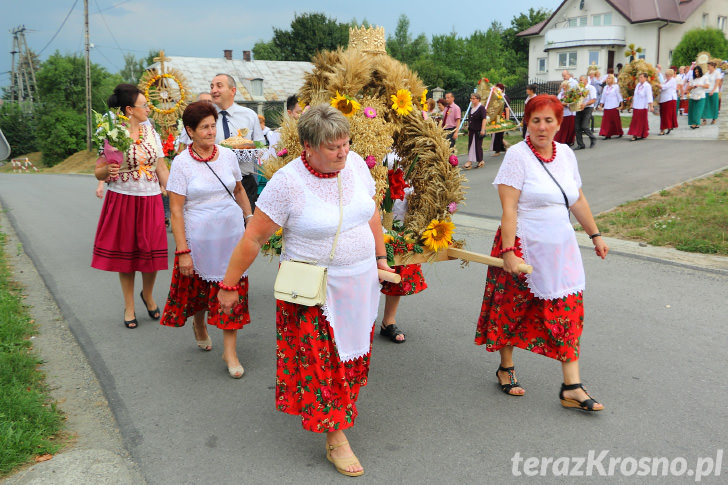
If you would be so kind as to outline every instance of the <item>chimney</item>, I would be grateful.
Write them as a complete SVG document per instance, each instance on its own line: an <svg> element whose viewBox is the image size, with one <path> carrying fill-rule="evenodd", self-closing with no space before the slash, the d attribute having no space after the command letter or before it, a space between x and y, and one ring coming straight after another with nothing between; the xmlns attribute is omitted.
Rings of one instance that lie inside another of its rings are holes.
<svg viewBox="0 0 728 485"><path fill-rule="evenodd" d="M243 50L243 60L246 62L250 62L251 60L251 51L249 50Z"/></svg>
<svg viewBox="0 0 728 485"><path fill-rule="evenodd" d="M224 58L227 60L232 60L232 50L230 49L225 49L224 52Z"/></svg>

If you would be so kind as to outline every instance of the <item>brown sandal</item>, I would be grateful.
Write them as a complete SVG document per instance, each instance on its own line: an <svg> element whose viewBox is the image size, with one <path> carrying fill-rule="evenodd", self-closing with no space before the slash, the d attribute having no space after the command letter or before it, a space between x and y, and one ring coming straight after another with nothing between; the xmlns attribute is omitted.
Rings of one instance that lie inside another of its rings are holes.
<svg viewBox="0 0 728 485"><path fill-rule="evenodd" d="M361 465L357 457L354 455L350 457L336 458L331 456L331 451L349 443L346 440L336 444L326 444L326 457L335 467L338 472L346 476L353 477L357 477L363 475L364 471L363 469L357 472L350 472L345 469L352 465Z"/></svg>
<svg viewBox="0 0 728 485"><path fill-rule="evenodd" d="M472 164L471 161L467 161L463 167L464 170L470 170L472 168Z"/></svg>

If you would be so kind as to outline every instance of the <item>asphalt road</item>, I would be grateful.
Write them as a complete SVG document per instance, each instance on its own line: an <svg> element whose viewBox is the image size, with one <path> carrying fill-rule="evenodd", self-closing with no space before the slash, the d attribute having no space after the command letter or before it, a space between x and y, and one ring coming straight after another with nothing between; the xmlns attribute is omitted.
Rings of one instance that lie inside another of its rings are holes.
<svg viewBox="0 0 728 485"><path fill-rule="evenodd" d="M728 275L618 254L601 261L586 247L583 252L587 278L585 327L581 356L582 379L591 393L607 407L603 413L587 414L563 409L559 404L560 366L556 362L520 350L515 354L519 378L528 393L522 398L509 398L500 392L494 375L499 357L472 344L484 286L485 267L475 264L463 269L455 262L425 266L429 290L402 300L397 322L409 334L407 343L399 346L375 336L369 385L360 392L358 424L346 434L367 471L356 483L502 483L520 480L533 469L540 475L542 456L590 476L556 477L563 468L547 462L537 483L643 481L636 466L641 457L665 457L678 473L685 458L683 477L646 477L654 483L695 481L688 470L705 469L725 449L728 390L725 377L728 330L725 306ZM323 437L303 431L297 418L274 411L275 347L273 285L276 265L260 257L250 270L251 325L240 332L238 350L247 374L240 381L229 378L221 358L222 334L211 328L214 350L206 354L196 348L190 323L182 329L165 328L147 318L141 302L137 300L140 327L132 332L122 325L123 308L117 275L90 269L91 249L101 202L94 197L95 180L88 176L0 174L0 202L98 376L130 452L149 483L337 483L343 479L324 458ZM617 139L578 153L584 187L595 213L725 166L723 142L647 141L638 145ZM491 183L501 159L489 159L485 168L467 172L470 189L464 212L490 218L499 217L499 205ZM466 238L471 250L486 252L491 246L493 233L459 226L457 236ZM160 272L154 294L161 306L165 300L171 272ZM722 475L702 478L702 483L725 483L728 457L723 460ZM602 460L574 468L589 452ZM600 475L609 473L609 459L618 459L611 477Z"/></svg>

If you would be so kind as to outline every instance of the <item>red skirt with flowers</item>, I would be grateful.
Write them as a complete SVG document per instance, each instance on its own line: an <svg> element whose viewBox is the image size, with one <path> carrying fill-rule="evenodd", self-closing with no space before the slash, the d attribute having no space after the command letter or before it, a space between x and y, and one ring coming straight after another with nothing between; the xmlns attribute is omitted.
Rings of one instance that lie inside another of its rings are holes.
<svg viewBox="0 0 728 485"><path fill-rule="evenodd" d="M239 330L250 322L250 317L248 309L248 277L240 279L238 293L240 302L234 309L232 314L228 313L220 313L220 307L217 297L219 289L216 283L203 280L196 274L189 276L181 275L179 268L179 256L175 255L174 267L168 296L160 322L162 325L176 327L184 326L188 318L201 311L208 311L207 323L224 330Z"/></svg>
<svg viewBox="0 0 728 485"><path fill-rule="evenodd" d="M276 322L277 338L276 409L282 412L301 416L303 429L320 433L346 429L353 426L358 413L356 405L360 388L367 384L371 351L371 342L369 353L352 361L340 362L334 341L333 331L318 305L308 307L277 300Z"/></svg>
<svg viewBox="0 0 728 485"><path fill-rule="evenodd" d="M405 296L418 293L426 289L427 285L420 264L409 264L394 267L395 273L401 275L401 280L399 284L385 282L382 284L381 293L390 296Z"/></svg>
<svg viewBox="0 0 728 485"><path fill-rule="evenodd" d="M554 141L565 144L570 145L574 144L575 138L575 116L564 116L559 130L554 137Z"/></svg>
<svg viewBox="0 0 728 485"><path fill-rule="evenodd" d="M535 297L528 287L524 276L515 277L496 267L490 266L488 270L482 307L476 329L475 341L476 345L485 345L487 350L491 352L499 350L505 346L514 346L561 361L566 362L578 360L580 340L583 323L583 305L582 292L551 300L544 300ZM501 246L501 232L499 228L496 234L491 255L498 257ZM520 240L516 238L516 255L521 257Z"/></svg>

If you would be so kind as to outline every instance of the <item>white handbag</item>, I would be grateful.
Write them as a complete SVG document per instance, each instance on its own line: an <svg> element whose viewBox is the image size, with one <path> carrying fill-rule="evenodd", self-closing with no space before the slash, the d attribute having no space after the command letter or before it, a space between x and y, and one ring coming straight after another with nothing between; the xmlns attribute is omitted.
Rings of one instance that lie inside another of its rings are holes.
<svg viewBox="0 0 728 485"><path fill-rule="evenodd" d="M279 270L274 285L274 295L276 299L305 306L320 306L324 304L326 299L327 279L327 268L316 264L318 262L312 262L296 260L290 260L280 262ZM342 223L343 215L342 184L340 174L337 174L337 178L339 193L339 222L329 259L333 260L336 246ZM285 251L285 242L283 242L281 250Z"/></svg>

